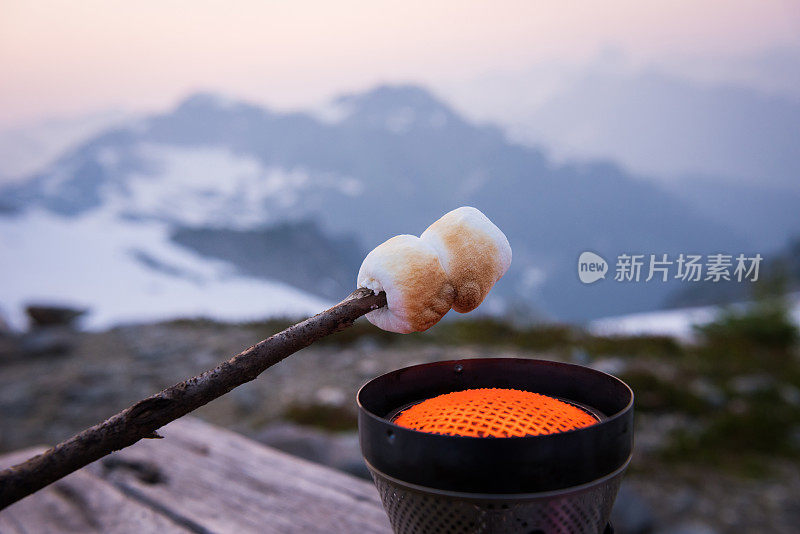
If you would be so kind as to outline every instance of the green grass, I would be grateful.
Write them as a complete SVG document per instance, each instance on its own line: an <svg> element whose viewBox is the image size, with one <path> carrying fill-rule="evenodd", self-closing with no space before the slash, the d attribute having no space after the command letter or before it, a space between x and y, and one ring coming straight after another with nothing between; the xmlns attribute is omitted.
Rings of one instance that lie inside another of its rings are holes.
<svg viewBox="0 0 800 534"><path fill-rule="evenodd" d="M419 344L505 346L534 351L562 351L579 347L592 356L609 355L627 356L646 355L668 355L680 353L682 348L673 339L663 336L615 336L609 337L593 336L573 326L557 324L540 324L524 327L515 326L504 320L493 318L466 318L441 322L426 332L403 335L387 332L373 326L364 319L357 320L351 327L317 341L321 345L345 346L364 340L370 340L380 345ZM250 322L232 325L203 318L175 320L163 323L170 326L201 329L210 328L242 327L248 329L259 339L264 339L290 326L299 320L286 318Z"/></svg>
<svg viewBox="0 0 800 534"><path fill-rule="evenodd" d="M717 321L697 330L699 344L683 345L666 336L596 336L575 327L557 324L521 326L497 318L467 318L443 321L424 333L400 335L382 331L361 318L350 328L319 341L322 345L342 347L366 341L382 346L410 346L419 345L507 347L538 354L559 354L566 357L579 351L591 359L611 356L623 358L630 365L620 375L635 391L637 413L679 414L699 423L699 429L675 431L664 443L659 458L668 462L711 465L749 476L764 475L768 458L800 459L800 408L780 395L781 388L800 387L800 337L780 302L766 300L744 312L726 311ZM351 409L312 404L294 404L286 410L284 417L291 421L332 431L356 429L356 415ZM257 339L265 338L295 323L291 318L247 323L236 326L250 330ZM183 328L228 328L232 326L201 320L172 321L171 325ZM753 376L767 378L764 388L736 388L737 382L751 380ZM710 399L698 393L690 386L695 381L705 383L718 393ZM662 377L666 363L671 371Z"/></svg>

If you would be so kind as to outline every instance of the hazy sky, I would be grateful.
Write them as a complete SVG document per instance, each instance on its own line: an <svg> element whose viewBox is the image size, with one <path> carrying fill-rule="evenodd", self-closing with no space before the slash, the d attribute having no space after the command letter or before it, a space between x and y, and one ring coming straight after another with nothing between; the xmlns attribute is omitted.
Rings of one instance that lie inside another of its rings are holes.
<svg viewBox="0 0 800 534"><path fill-rule="evenodd" d="M800 46L800 3L796 0L615 0L568 2L561 0L531 1L415 1L392 2L332 1L212 1L208 0L68 1L0 0L0 128L42 118L74 115L107 108L150 109L165 107L196 88L216 90L279 107L305 105L344 90L360 89L380 81L417 81L440 87L494 72L514 72L542 60L582 61L613 45L635 61L654 62L689 56L726 57L751 54L775 48Z"/></svg>

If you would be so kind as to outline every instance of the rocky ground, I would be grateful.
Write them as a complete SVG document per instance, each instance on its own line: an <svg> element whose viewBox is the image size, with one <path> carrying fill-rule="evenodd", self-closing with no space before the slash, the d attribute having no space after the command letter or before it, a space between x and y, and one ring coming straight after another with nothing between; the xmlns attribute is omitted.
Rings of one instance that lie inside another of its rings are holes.
<svg viewBox="0 0 800 534"><path fill-rule="evenodd" d="M52 327L17 336L0 336L0 452L58 441L171 384L198 373L268 335L270 325L225 325L194 320L161 324L122 327L99 333L79 333L63 327ZM530 350L517 346L476 344L446 345L434 339L422 342L385 344L380 336L345 338L308 348L270 369L258 379L235 390L198 411L196 415L215 424L226 426L269 445L366 477L355 434L355 392L365 382L379 374L415 363L470 357L529 357L576 361L616 373L635 373L636 361L613 356L595 357L577 350ZM681 412L645 411L637 416L637 441L635 457L617 501L613 519L618 533L687 533L796 532L800 519L800 466L786 458L767 459L754 476L701 461L665 460L659 452L675 427L689 427L694 423ZM691 388L712 400L719 393L711 386L695 380ZM648 371L661 364L663 377L676 375L668 360L657 365L649 361ZM649 391L636 391L646 402Z"/></svg>

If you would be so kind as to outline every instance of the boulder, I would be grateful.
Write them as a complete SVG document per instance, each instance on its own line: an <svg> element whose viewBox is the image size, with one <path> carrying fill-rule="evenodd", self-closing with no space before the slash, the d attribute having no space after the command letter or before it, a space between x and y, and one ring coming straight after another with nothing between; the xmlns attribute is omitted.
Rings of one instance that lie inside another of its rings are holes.
<svg viewBox="0 0 800 534"><path fill-rule="evenodd" d="M26 312L30 320L31 328L39 328L57 326L72 327L79 317L85 314L88 310L56 305L33 304L26 307Z"/></svg>

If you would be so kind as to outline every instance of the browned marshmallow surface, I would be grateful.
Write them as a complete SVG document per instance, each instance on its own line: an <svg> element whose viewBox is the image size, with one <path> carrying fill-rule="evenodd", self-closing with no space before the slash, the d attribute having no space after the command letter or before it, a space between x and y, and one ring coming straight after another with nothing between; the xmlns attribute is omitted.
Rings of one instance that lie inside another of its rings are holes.
<svg viewBox="0 0 800 534"><path fill-rule="evenodd" d="M420 238L436 249L441 263L455 289L454 310L460 313L472 311L480 305L496 282L504 275L511 261L511 250L507 240L500 230L476 208L462 207L448 213L428 227Z"/></svg>
<svg viewBox="0 0 800 534"><path fill-rule="evenodd" d="M426 330L440 320L451 308L455 291L446 274L442 268L435 250L425 244L416 236L403 235L393 237L377 247L365 258L358 276L358 286L371 289L376 292L386 291L388 306L368 313L366 318L381 329L402 333Z"/></svg>

